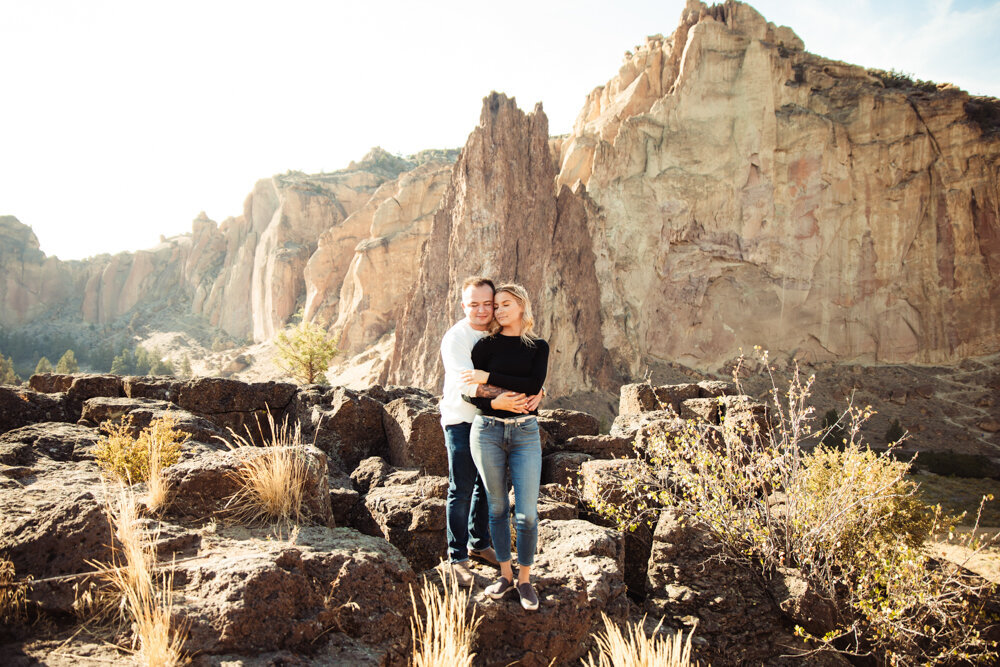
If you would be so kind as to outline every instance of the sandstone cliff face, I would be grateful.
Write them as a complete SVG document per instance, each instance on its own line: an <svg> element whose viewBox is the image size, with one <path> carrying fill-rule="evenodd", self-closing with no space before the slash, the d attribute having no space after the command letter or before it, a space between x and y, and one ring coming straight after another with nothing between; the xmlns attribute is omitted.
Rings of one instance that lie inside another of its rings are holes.
<svg viewBox="0 0 1000 667"><path fill-rule="evenodd" d="M678 29L670 39L652 38L627 59L617 77L589 95L571 136L563 144L559 184L583 186L597 208L593 237L606 345L634 377L648 359L674 360L710 368L755 343L808 358L903 362L940 362L993 352L1000 348L1000 242L998 175L1000 171L1000 144L967 117L968 95L950 88L931 93L887 88L863 69L808 54L789 29L772 26L749 6L731 2L710 9L690 1Z"/></svg>
<svg viewBox="0 0 1000 667"><path fill-rule="evenodd" d="M435 223L414 297L397 330L396 349L384 378L436 387L441 379L435 343L456 314L454 288L466 274L479 272L523 282L537 301L542 333L554 343L549 385L558 393L611 387L623 377L640 377L649 364L675 361L705 369L715 368L756 343L803 359L941 363L1000 349L1000 184L1000 141L969 118L967 94L947 87L932 92L887 87L864 69L810 55L790 29L771 25L748 5L731 2L710 9L692 0L671 38L653 37L628 56L616 77L590 94L570 136L551 142L561 157L555 192L545 189L544 159L525 165L521 138L529 125L494 95L487 101L480 127L472 134ZM529 203L538 214L527 225L509 226L505 216ZM538 181L496 178L497 163L509 164Z"/></svg>
<svg viewBox="0 0 1000 667"><path fill-rule="evenodd" d="M31 321L57 304L61 303L78 291L81 281L86 280L86 269L77 262L67 263L48 257L40 250L37 238L32 230L12 216L0 216L0 327L17 327Z"/></svg>

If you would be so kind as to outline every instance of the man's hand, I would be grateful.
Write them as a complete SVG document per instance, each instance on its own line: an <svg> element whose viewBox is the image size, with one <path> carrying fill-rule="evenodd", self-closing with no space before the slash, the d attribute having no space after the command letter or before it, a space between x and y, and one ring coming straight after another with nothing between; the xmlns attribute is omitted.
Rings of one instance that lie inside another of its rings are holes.
<svg viewBox="0 0 1000 667"><path fill-rule="evenodd" d="M459 373L459 377L463 385L464 384L487 384L489 377L489 373L483 370L475 369L470 370L464 370Z"/></svg>
<svg viewBox="0 0 1000 667"><path fill-rule="evenodd" d="M528 413L527 404L528 399L523 393L509 392L505 392L491 401L491 407L496 410L502 410L517 413L524 414Z"/></svg>
<svg viewBox="0 0 1000 667"><path fill-rule="evenodd" d="M533 411L537 409L545 393L541 392L535 395L529 396L527 401L526 406L529 412Z"/></svg>

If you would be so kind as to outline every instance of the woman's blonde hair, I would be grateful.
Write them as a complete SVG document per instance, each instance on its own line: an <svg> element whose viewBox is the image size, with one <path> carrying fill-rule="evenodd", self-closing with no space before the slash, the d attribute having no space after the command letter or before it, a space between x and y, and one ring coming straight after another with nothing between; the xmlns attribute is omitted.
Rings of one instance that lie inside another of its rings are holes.
<svg viewBox="0 0 1000 667"><path fill-rule="evenodd" d="M522 327L520 338L527 346L534 347L534 342L538 337L533 330L535 322L532 312L530 299L524 287L515 283L507 283L496 287L494 295L494 305L499 299L499 294L503 292L510 294L519 303L523 310L522 315ZM490 324L489 335L496 335L502 328L495 318Z"/></svg>

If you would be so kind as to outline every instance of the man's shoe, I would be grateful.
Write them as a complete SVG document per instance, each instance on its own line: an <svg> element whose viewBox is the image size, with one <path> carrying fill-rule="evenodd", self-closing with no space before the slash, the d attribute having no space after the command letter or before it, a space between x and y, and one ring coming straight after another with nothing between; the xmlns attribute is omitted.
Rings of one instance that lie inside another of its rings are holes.
<svg viewBox="0 0 1000 667"><path fill-rule="evenodd" d="M516 588L512 580L508 580L501 576L497 581L486 588L484 592L487 596L493 599L499 599Z"/></svg>
<svg viewBox="0 0 1000 667"><path fill-rule="evenodd" d="M446 577L450 576L454 576L458 586L467 588L472 587L475 581L475 575L469 568L468 563L463 561L458 563L442 562L439 567L442 571L442 575Z"/></svg>
<svg viewBox="0 0 1000 667"><path fill-rule="evenodd" d="M537 610L539 605L539 600L535 591L531 583L529 581L528 583L518 584L516 588L520 597L522 607L526 610Z"/></svg>
<svg viewBox="0 0 1000 667"><path fill-rule="evenodd" d="M499 565L496 555L496 553L492 546L481 550L469 550L469 554L473 557L495 566Z"/></svg>

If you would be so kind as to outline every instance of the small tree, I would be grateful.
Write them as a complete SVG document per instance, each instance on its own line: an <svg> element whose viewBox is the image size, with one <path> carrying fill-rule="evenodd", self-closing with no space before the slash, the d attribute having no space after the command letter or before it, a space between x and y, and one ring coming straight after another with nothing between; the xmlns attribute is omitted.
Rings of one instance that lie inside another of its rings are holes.
<svg viewBox="0 0 1000 667"><path fill-rule="evenodd" d="M183 377L193 377L193 372L189 356L185 354L181 362L180 372Z"/></svg>
<svg viewBox="0 0 1000 667"><path fill-rule="evenodd" d="M111 364L110 373L117 375L131 375L135 373L136 365L135 357L133 353L129 348L124 348L119 355L115 356Z"/></svg>
<svg viewBox="0 0 1000 667"><path fill-rule="evenodd" d="M287 328L278 335L276 343L278 351L278 365L295 379L304 384L312 384L325 380L324 372L338 352L336 340L328 334L326 330L317 324L303 321L296 326Z"/></svg>
<svg viewBox="0 0 1000 667"><path fill-rule="evenodd" d="M66 351L58 361L55 369L57 373L70 374L77 373L79 370L79 365L74 352L71 349Z"/></svg>
<svg viewBox="0 0 1000 667"><path fill-rule="evenodd" d="M35 374L52 373L53 369L51 362L47 358L43 356L38 362L34 372Z"/></svg>
<svg viewBox="0 0 1000 667"><path fill-rule="evenodd" d="M0 353L0 384L6 384L17 385L21 383L21 380L15 371L11 357L5 357Z"/></svg>

